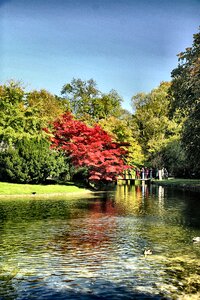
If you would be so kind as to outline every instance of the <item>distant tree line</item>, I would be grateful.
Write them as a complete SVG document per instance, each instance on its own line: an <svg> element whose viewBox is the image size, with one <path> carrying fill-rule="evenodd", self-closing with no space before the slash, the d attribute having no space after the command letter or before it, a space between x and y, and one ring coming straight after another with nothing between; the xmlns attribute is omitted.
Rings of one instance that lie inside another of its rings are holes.
<svg viewBox="0 0 200 300"><path fill-rule="evenodd" d="M192 46L178 55L178 65L172 72L172 82L161 82L159 86L148 93L139 93L133 96L131 100L133 111L129 112L122 107L123 100L116 91L112 90L108 93L102 93L93 79L88 80L74 79L69 83L65 84L61 90L61 96L53 95L44 89L27 92L22 83L13 81L0 85L0 181L35 183L45 182L49 178L57 178L63 180L70 180L78 178L87 178L92 175L94 179L110 178L121 173L127 166L166 168L170 174L179 177L199 177L200 129L200 31L194 37ZM67 114L71 116L71 123L76 124L76 132L71 132L70 140L65 140L64 143L71 141L71 146L79 142L79 149L85 144L85 150L87 141L91 141L91 156L84 155L84 150L76 149L76 160L80 154L79 163L74 165L72 151L63 147L64 144L55 145L55 134L60 134L60 143L63 142L63 135L70 131L67 124L62 117ZM81 131L81 127L86 132L94 134L98 132L98 144L90 140ZM59 121L63 127L63 133L56 125ZM98 161L95 152L100 153L102 161ZM92 159L96 162L96 168L91 163ZM103 143L106 138L108 142L107 144Z"/></svg>

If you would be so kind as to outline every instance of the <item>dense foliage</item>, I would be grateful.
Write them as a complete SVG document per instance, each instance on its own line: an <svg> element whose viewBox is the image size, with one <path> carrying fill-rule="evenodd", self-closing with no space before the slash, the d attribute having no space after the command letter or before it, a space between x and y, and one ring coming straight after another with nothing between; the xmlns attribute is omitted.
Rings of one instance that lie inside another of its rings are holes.
<svg viewBox="0 0 200 300"><path fill-rule="evenodd" d="M40 136L44 136L44 131L43 133L42 128L48 124L50 120L54 120L57 115L65 112L66 107L65 100L56 97L52 95L48 92L44 90L38 91L34 91L27 93L22 85L18 82L10 81L8 84L0 85L0 141L2 148L4 143L11 145L12 143L22 139L23 138L27 138L27 139Z"/></svg>
<svg viewBox="0 0 200 300"><path fill-rule="evenodd" d="M65 100L58 99L46 91L44 90L36 92L36 91L27 93L22 85L18 82L10 81L9 83L0 86L0 166L1 170L0 175L0 180L14 182L29 182L36 183L45 181L48 176L53 175L57 175L63 171L64 162L62 157L58 156L58 153L50 151L49 148L48 137L42 129L48 124L49 120L53 120L57 114L65 111Z"/></svg>
<svg viewBox="0 0 200 300"><path fill-rule="evenodd" d="M50 150L49 144L46 140L30 139L22 139L11 146L5 151L0 152L0 170L1 168L0 179L1 181L5 181L19 183L44 183L49 176L57 176L65 170L65 164L64 157L57 152Z"/></svg>
<svg viewBox="0 0 200 300"><path fill-rule="evenodd" d="M127 151L121 146L126 146L126 143L118 143L113 141L111 136L102 129L99 125L95 125L92 127L87 126L84 122L75 119L70 113L67 113L53 123L53 128L51 132L53 136L51 139L53 149L62 150L70 159L72 164L77 168L86 167L88 171L88 180L97 180L110 181L115 180L118 175L123 173L123 172L128 166L124 163L124 159L127 153Z"/></svg>
<svg viewBox="0 0 200 300"><path fill-rule="evenodd" d="M7 85L0 86L0 136L1 146L6 143L10 144L14 141L19 139L32 137L37 136L38 132L41 128L40 121L35 114L25 103L25 99L26 95L23 87L21 87L19 83L11 82Z"/></svg>
<svg viewBox="0 0 200 300"><path fill-rule="evenodd" d="M139 165L143 165L145 159L144 155L142 151L142 148L138 141L138 129L131 115L126 112L125 112L123 116L123 118L110 117L105 119L100 120L99 123L103 129L107 132L112 135L112 136L115 141L120 143L125 142L129 144L128 151L129 151L128 155L126 159L127 164L131 166Z"/></svg>
<svg viewBox="0 0 200 300"><path fill-rule="evenodd" d="M187 158L190 163L190 168L196 172L194 173L199 173L200 163L199 159L200 147L200 80L200 32L196 33L198 34L194 34L193 44L192 47L188 47L185 51L179 54L179 63L177 68L172 71L172 85L171 89L172 101L172 107L173 113L179 111L185 118L182 135L182 142L184 147L186 151Z"/></svg>
<svg viewBox="0 0 200 300"><path fill-rule="evenodd" d="M122 109L121 106L122 99L115 90L111 90L108 94L104 94L100 92L97 88L96 82L92 79L88 80L89 81L84 81L80 79L74 79L69 83L64 85L61 92L70 103L70 107L72 112L76 117L88 122L89 124L93 124L98 122L99 120L104 119L110 116L119 117Z"/></svg>
<svg viewBox="0 0 200 300"><path fill-rule="evenodd" d="M162 83L158 88L153 90L148 94L141 93L136 95L132 98L133 102L133 106L135 110L135 114L134 116L140 132L139 137L139 142L142 147L146 157L153 153L157 152L159 150L166 144L168 139L172 134L173 126L170 121L168 117L168 110L169 104L168 93L169 83Z"/></svg>
<svg viewBox="0 0 200 300"><path fill-rule="evenodd" d="M135 111L134 118L136 124L139 132L137 139L139 144L142 148L145 158L147 164L153 167L161 169L165 166L171 174L177 175L177 173L184 173L184 167L180 159L177 160L176 152L171 151L171 145L180 145L180 134L182 126L181 122L174 116L173 119L170 115L170 110L171 106L169 94L169 89L171 85L169 82L162 82L157 89L153 89L149 94L141 93L135 95L132 99L132 104Z"/></svg>

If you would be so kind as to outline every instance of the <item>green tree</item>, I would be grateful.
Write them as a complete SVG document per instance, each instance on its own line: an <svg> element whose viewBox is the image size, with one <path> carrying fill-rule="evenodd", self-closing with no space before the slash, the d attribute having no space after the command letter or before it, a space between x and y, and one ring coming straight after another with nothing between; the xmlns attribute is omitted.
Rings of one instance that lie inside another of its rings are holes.
<svg viewBox="0 0 200 300"><path fill-rule="evenodd" d="M43 126L47 126L47 124L55 119L60 115L65 113L65 111L69 110L69 103L66 99L56 96L53 95L44 89L43 89L39 91L35 90L28 93L26 99L26 107L33 110L34 111L35 116L36 114L43 124Z"/></svg>
<svg viewBox="0 0 200 300"><path fill-rule="evenodd" d="M0 179L1 181L5 181L19 183L43 183L50 176L58 176L65 171L66 167L64 157L56 151L50 150L49 142L43 139L40 140L32 138L34 139L23 139L15 143L13 147L10 147L6 150L0 152L0 166L1 170Z"/></svg>
<svg viewBox="0 0 200 300"><path fill-rule="evenodd" d="M168 95L168 91L170 86L170 82L162 82L158 88L154 89L148 94L142 93L138 94L132 98L132 105L135 112L134 114L134 118L139 130L138 141L142 148L144 154L147 161L153 160L158 162L157 168L164 163L160 158L160 153L167 144L180 136L181 124L178 124L175 117L171 119L169 115L170 104L170 100Z"/></svg>
<svg viewBox="0 0 200 300"><path fill-rule="evenodd" d="M21 83L19 82L10 81L9 83L0 86L0 153L1 175L1 180L5 180L15 182L31 182L35 183L44 181L49 175L55 175L61 172L61 167L67 166L63 163L63 158L56 152L49 149L48 136L43 129L49 122L65 111L67 105L66 100L54 96L44 90L38 91L34 91L27 93Z"/></svg>
<svg viewBox="0 0 200 300"><path fill-rule="evenodd" d="M24 86L19 82L11 81L8 83L0 86L0 144L2 148L4 145L11 144L16 141L25 138L32 138L40 136L41 138L46 135L42 129L44 127L46 127L49 122L52 121L69 109L69 104L65 99L51 94L45 90L26 92Z"/></svg>
<svg viewBox="0 0 200 300"><path fill-rule="evenodd" d="M162 149L162 150L160 154L162 158L162 163L166 166L169 173L176 177L186 177L190 176L188 165L186 158L184 149L182 143L180 139L175 139L171 141Z"/></svg>
<svg viewBox="0 0 200 300"><path fill-rule="evenodd" d="M123 118L120 119L115 117L108 117L107 119L103 119L99 121L100 126L107 132L112 135L115 141L118 142L124 142L129 144L128 148L129 154L127 158L127 164L132 165L140 165L144 163L144 156L142 152L142 149L137 140L137 136L133 121L132 116L126 112L123 117Z"/></svg>
<svg viewBox="0 0 200 300"><path fill-rule="evenodd" d="M179 54L179 62L177 67L172 72L172 85L170 90L172 98L171 100L172 104L172 109L173 113L179 112L185 119L182 135L182 141L186 151L187 158L191 163L191 168L193 168L197 173L200 167L199 157L200 149L200 83L200 32L196 33L198 34L194 34L192 47L188 47L185 51Z"/></svg>
<svg viewBox="0 0 200 300"><path fill-rule="evenodd" d="M70 105L72 113L78 118L83 120L91 124L97 123L101 119L111 116L120 116L122 99L115 90L111 90L109 93L105 94L101 93L98 89L95 81L92 79L85 81L78 79L74 79L69 83L64 85L61 94L65 96L67 100L69 100Z"/></svg>
<svg viewBox="0 0 200 300"><path fill-rule="evenodd" d="M27 105L26 101L27 95L23 86L18 82L10 81L9 83L0 86L0 138L1 148L6 145L11 144L16 141L25 138L30 138L37 137L39 132L43 137L44 133L42 131L42 124L41 120L37 115L34 110Z"/></svg>

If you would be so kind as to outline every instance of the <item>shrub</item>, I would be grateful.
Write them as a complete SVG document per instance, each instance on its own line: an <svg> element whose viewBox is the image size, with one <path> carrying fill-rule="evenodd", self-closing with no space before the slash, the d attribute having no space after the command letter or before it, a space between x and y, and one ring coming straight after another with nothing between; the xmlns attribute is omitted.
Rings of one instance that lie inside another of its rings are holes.
<svg viewBox="0 0 200 300"><path fill-rule="evenodd" d="M34 138L29 140L24 139L15 143L15 145L0 153L0 166L1 170L0 179L1 181L5 181L19 183L43 183L50 176L59 176L65 169L65 162L64 158L61 154L56 151L49 148L49 144L45 139L38 140Z"/></svg>

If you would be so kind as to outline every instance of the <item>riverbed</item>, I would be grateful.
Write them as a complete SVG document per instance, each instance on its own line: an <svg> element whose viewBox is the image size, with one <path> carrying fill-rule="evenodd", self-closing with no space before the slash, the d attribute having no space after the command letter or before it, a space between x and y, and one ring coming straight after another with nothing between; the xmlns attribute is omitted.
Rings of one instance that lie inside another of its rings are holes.
<svg viewBox="0 0 200 300"><path fill-rule="evenodd" d="M52 199L6 199L0 201L0 299L72 299L180 299L199 299L200 279L200 244L191 242L194 236L200 236L200 202L198 195L159 186L116 186L115 190L97 194L92 197L75 197L70 200L64 197Z"/></svg>

